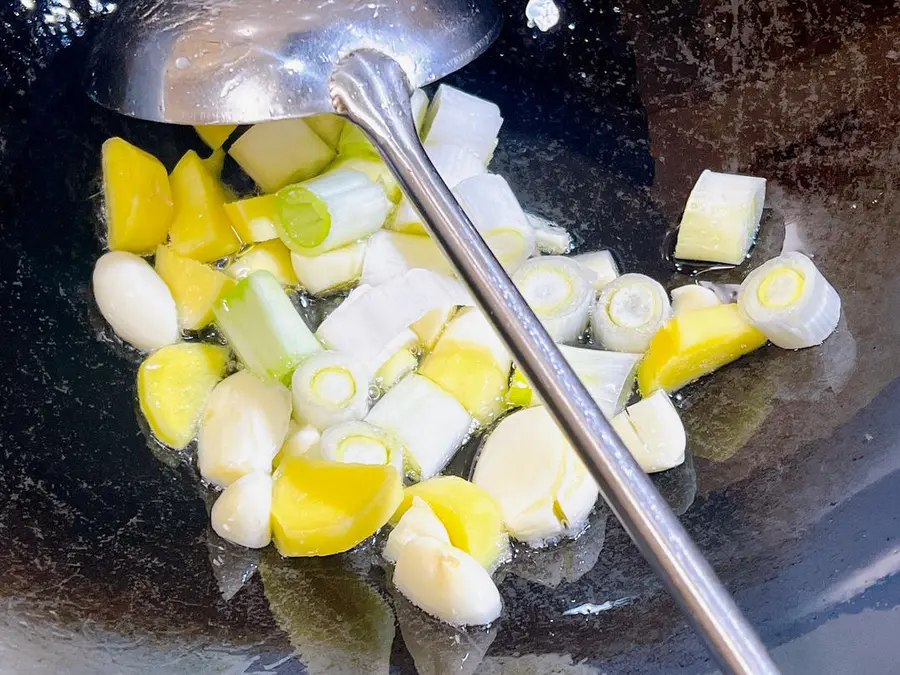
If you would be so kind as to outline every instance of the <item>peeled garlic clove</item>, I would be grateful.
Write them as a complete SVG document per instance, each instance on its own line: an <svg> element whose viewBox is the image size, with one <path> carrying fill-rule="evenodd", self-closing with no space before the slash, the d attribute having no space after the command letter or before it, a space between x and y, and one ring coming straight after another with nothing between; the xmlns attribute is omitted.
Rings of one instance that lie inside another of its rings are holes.
<svg viewBox="0 0 900 675"><path fill-rule="evenodd" d="M215 532L224 539L236 544L250 548L263 548L271 542L270 514L272 501L272 478L268 473L254 472L244 476L225 488L214 504L211 511L211 523Z"/></svg>
<svg viewBox="0 0 900 675"><path fill-rule="evenodd" d="M134 254L122 251L110 251L99 258L93 271L93 288L95 298L101 313L119 337L136 348L148 351L176 342L180 336L176 306L170 291L163 280L147 262Z"/></svg>
<svg viewBox="0 0 900 675"><path fill-rule="evenodd" d="M425 536L434 538L450 544L449 536L446 528L428 504L423 499L413 496L412 505L400 519L390 534L383 551L384 558L390 562L396 562L401 549L415 539Z"/></svg>
<svg viewBox="0 0 900 675"><path fill-rule="evenodd" d="M411 602L429 614L451 625L487 625L499 617L502 607L500 596L496 586L488 573L473 557L461 550L432 537L419 537L409 542L400 549L393 577L394 584Z"/></svg>
<svg viewBox="0 0 900 675"><path fill-rule="evenodd" d="M198 465L202 478L221 486L227 486L243 476L256 471L271 473L273 459L281 447L288 432L291 413L291 396L289 390L279 383L263 380L245 370L234 374L219 383L211 394L201 422L198 444Z"/></svg>

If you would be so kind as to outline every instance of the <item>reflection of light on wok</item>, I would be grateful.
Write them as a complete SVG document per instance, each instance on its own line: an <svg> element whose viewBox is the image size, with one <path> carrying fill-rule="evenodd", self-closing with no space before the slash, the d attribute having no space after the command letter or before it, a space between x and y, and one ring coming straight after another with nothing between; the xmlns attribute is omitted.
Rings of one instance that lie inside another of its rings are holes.
<svg viewBox="0 0 900 675"><path fill-rule="evenodd" d="M509 564L500 569L501 573L509 572L519 577L542 585L549 588L555 588L564 583L574 583L590 571L597 563L605 540L607 512L606 508L601 506L590 516L588 528L577 539L567 539L553 546L542 549L533 549L526 546L521 546Z"/></svg>
<svg viewBox="0 0 900 675"><path fill-rule="evenodd" d="M391 648L395 632L394 616L386 600L353 567L353 561L346 555L327 558L283 559L270 546L261 556L259 568L269 605L279 626L289 637L291 644L301 657L309 675L324 673L388 673Z"/></svg>
<svg viewBox="0 0 900 675"><path fill-rule="evenodd" d="M463 630L442 623L419 610L398 592L393 592L394 607L404 642L412 657L419 675L443 675L451 673L462 675L472 675L478 668L497 634L497 621L487 629L475 627Z"/></svg>

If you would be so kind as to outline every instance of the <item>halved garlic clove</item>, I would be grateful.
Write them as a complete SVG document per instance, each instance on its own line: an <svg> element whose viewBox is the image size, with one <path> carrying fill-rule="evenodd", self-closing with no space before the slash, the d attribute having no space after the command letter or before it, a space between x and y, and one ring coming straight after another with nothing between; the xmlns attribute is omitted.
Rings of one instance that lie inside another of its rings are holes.
<svg viewBox="0 0 900 675"><path fill-rule="evenodd" d="M211 523L215 532L224 539L236 544L250 548L263 548L271 542L270 514L272 501L272 477L266 472L254 472L244 476L225 488L214 504L211 511Z"/></svg>
<svg viewBox="0 0 900 675"><path fill-rule="evenodd" d="M432 537L419 537L409 542L400 549L393 577L394 584L411 602L429 614L451 625L488 625L499 617L502 607L499 591L487 571L470 554Z"/></svg>

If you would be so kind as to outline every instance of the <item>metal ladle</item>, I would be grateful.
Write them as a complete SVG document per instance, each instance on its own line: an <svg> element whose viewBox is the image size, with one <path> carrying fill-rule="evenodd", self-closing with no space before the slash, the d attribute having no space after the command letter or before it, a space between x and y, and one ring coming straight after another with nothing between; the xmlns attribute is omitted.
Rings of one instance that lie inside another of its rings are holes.
<svg viewBox="0 0 900 675"><path fill-rule="evenodd" d="M623 444L435 170L418 140L409 105L410 88L428 84L464 66L487 48L499 32L500 17L491 0L137 0L122 6L108 22L95 46L88 71L87 92L97 102L120 113L149 120L185 124L243 124L336 111L365 130L429 226L430 231L596 479L605 500L691 620L724 670L745 675L765 675L779 672L760 641L675 516Z"/></svg>

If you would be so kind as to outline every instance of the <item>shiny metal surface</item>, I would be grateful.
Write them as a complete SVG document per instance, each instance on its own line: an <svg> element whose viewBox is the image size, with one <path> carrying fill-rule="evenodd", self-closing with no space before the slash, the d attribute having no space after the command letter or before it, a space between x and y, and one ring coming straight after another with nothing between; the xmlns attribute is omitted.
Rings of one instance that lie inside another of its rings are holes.
<svg viewBox="0 0 900 675"><path fill-rule="evenodd" d="M330 91L336 111L349 117L369 134L429 226L431 232L528 377L597 480L604 499L687 614L717 660L728 672L744 675L767 675L779 672L755 633L666 503L616 435L556 345L473 226L428 159L416 134L408 101L408 85L398 64L377 51L361 51L344 58L335 70Z"/></svg>
<svg viewBox="0 0 900 675"><path fill-rule="evenodd" d="M400 63L413 86L421 86L455 71L483 52L498 34L501 19L493 3L474 0L414 0L406 3L381 0L139 0L124 5L109 19L97 41L87 71L87 91L95 101L122 114L154 121L185 124L248 123L331 111L327 96L327 82L336 60L354 50L375 47Z"/></svg>

